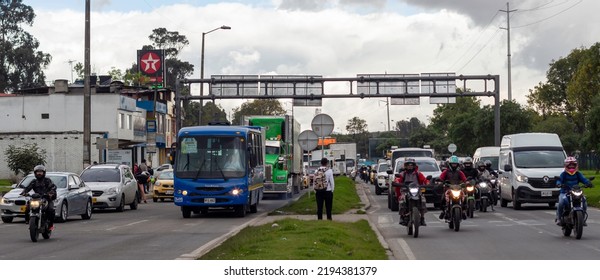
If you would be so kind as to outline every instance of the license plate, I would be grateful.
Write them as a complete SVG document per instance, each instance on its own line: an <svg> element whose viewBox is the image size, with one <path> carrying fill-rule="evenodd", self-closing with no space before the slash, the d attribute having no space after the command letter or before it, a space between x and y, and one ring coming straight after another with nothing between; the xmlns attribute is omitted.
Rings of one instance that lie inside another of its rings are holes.
<svg viewBox="0 0 600 280"><path fill-rule="evenodd" d="M174 194L173 193L173 191L166 191L165 194L170 195Z"/></svg>
<svg viewBox="0 0 600 280"><path fill-rule="evenodd" d="M97 202L97 198L92 198L92 202L95 203Z"/></svg>
<svg viewBox="0 0 600 280"><path fill-rule="evenodd" d="M24 213L26 210L26 206L20 206L20 212Z"/></svg>
<svg viewBox="0 0 600 280"><path fill-rule="evenodd" d="M541 191L541 196L544 197L552 196L552 191L548 190L544 191Z"/></svg>
<svg viewBox="0 0 600 280"><path fill-rule="evenodd" d="M204 198L204 203L216 203L216 199L214 198Z"/></svg>

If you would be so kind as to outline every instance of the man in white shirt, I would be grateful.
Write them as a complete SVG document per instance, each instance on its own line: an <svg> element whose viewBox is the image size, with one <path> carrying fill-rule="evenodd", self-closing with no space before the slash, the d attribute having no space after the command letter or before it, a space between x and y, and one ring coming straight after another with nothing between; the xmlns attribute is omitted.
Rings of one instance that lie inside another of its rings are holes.
<svg viewBox="0 0 600 280"><path fill-rule="evenodd" d="M328 220L332 220L332 211L333 193L335 186L333 172L330 168L327 167L329 162L327 158L321 158L321 167L319 167L319 170L324 170L325 177L327 186L325 191L317 191L315 197L316 195L317 209L317 216L320 221L323 217L323 204L325 204L326 215Z"/></svg>

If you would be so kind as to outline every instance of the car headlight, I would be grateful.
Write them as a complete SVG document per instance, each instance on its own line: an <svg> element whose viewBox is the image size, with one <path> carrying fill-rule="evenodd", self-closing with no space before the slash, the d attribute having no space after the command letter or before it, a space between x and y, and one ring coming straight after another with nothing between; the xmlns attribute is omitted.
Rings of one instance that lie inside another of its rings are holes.
<svg viewBox="0 0 600 280"><path fill-rule="evenodd" d="M156 186L160 186L161 185L160 181L155 181L154 185Z"/></svg>
<svg viewBox="0 0 600 280"><path fill-rule="evenodd" d="M453 197L459 197L461 193L461 191L459 190L451 190Z"/></svg>
<svg viewBox="0 0 600 280"><path fill-rule="evenodd" d="M111 187L113 188L109 188L106 193L109 195L116 194L118 193L117 190L119 188L115 187Z"/></svg>
<svg viewBox="0 0 600 280"><path fill-rule="evenodd" d="M517 174L516 179L518 182L527 183L528 181L528 177L523 175L518 175Z"/></svg>
<svg viewBox="0 0 600 280"><path fill-rule="evenodd" d="M3 197L1 198L0 199L0 204L10 204L11 202L10 200L6 199Z"/></svg>

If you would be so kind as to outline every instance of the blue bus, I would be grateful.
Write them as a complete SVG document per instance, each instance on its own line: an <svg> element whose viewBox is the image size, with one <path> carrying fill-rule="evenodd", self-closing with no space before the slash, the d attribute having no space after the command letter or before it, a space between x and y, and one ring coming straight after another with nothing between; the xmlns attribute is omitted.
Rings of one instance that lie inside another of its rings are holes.
<svg viewBox="0 0 600 280"><path fill-rule="evenodd" d="M247 212L256 213L259 202L263 198L265 139L260 127L218 125L216 126L208 126L186 127L181 129L178 134L174 170L174 201L176 205L181 207L183 218L190 218L192 213L197 214L205 214L211 209L232 209L237 217L244 217Z"/></svg>

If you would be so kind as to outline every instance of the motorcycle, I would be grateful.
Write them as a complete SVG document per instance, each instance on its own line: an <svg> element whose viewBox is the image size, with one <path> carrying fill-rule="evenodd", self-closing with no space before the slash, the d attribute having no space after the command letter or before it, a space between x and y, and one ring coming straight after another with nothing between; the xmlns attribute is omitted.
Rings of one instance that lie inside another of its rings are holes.
<svg viewBox="0 0 600 280"><path fill-rule="evenodd" d="M494 204L492 183L490 181L484 180L478 183L478 187L480 194L480 206L479 210L482 212L487 212L488 205L489 206L490 206L492 211L494 211Z"/></svg>
<svg viewBox="0 0 600 280"><path fill-rule="evenodd" d="M421 211L422 207L426 207L425 204L425 199L423 195L425 189L417 184L416 182L405 182L405 185L394 182L393 185L395 187L401 187L401 189L405 194L402 208L406 209L406 213L402 216L400 216L400 219L404 219L407 229L407 234L417 238L419 234L419 228L421 224ZM430 180L432 176L428 176L428 180Z"/></svg>
<svg viewBox="0 0 600 280"><path fill-rule="evenodd" d="M40 232L44 239L49 239L52 233L48 221L48 217L46 217L46 210L48 206L48 201L46 197L36 193L31 195L31 199L28 201L29 215L29 231L32 242L37 242L39 237Z"/></svg>
<svg viewBox="0 0 600 280"><path fill-rule="evenodd" d="M582 186L579 184L573 186L566 196L567 198L567 204L560 219L562 230L564 236L570 236L573 230L576 239L581 239L583 232L583 224L586 219L588 214L583 208L583 200L585 197L583 193ZM590 177L589 180L592 181L596 177Z"/></svg>
<svg viewBox="0 0 600 280"><path fill-rule="evenodd" d="M477 190L475 182L473 180L469 180L465 187L466 201L466 205L467 215L469 218L473 218L476 205L476 196Z"/></svg>
<svg viewBox="0 0 600 280"><path fill-rule="evenodd" d="M457 184L449 186L450 195L448 204L446 217L446 221L449 225L449 229L454 229L454 231L459 231L460 227L460 223L463 218L463 206L464 194L462 190L462 186Z"/></svg>
<svg viewBox="0 0 600 280"><path fill-rule="evenodd" d="M497 178L494 176L493 175L489 182L491 187L491 204L494 206L497 206L499 195L499 189L497 186ZM493 211L493 206L492 208Z"/></svg>

